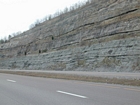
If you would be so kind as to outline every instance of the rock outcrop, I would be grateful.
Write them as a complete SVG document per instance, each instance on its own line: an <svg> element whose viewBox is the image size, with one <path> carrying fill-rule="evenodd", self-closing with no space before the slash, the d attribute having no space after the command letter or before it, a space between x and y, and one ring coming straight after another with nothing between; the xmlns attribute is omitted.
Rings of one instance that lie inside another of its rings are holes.
<svg viewBox="0 0 140 105"><path fill-rule="evenodd" d="M95 1L82 7L78 9L67 13L48 21L46 21L27 31L18 36L11 39L8 43L0 45L0 69L29 69L58 70L74 70L101 71L136 72L140 72L140 0L93 0Z"/></svg>

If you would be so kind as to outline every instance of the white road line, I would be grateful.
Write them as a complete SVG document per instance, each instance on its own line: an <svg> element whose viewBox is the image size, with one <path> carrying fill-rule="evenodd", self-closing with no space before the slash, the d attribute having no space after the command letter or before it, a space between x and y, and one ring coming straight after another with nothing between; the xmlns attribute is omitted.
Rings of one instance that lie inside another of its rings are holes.
<svg viewBox="0 0 140 105"><path fill-rule="evenodd" d="M59 93L65 94L77 97L84 98L88 98L85 96L83 96L75 94L62 91L56 91Z"/></svg>
<svg viewBox="0 0 140 105"><path fill-rule="evenodd" d="M16 82L16 81L8 79L6 80L9 82Z"/></svg>
<svg viewBox="0 0 140 105"><path fill-rule="evenodd" d="M137 91L139 91L140 93L140 90L131 88L123 88L126 90Z"/></svg>

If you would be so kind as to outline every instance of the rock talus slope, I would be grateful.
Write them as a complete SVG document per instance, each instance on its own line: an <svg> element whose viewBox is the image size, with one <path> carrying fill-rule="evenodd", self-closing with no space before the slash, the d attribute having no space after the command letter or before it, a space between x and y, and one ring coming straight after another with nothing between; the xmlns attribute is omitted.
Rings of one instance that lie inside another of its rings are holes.
<svg viewBox="0 0 140 105"><path fill-rule="evenodd" d="M16 37L11 39L8 43L0 45L0 69L32 69L55 70L71 70L104 71L108 71L131 72L140 72L140 0L93 0L93 2L82 7L78 9L59 16L51 20L46 21L27 31Z"/></svg>

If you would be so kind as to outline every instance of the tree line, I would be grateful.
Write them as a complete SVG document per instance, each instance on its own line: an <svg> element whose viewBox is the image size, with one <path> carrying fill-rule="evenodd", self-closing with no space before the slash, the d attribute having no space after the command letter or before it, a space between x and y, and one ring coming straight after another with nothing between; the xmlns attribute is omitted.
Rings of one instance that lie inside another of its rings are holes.
<svg viewBox="0 0 140 105"><path fill-rule="evenodd" d="M87 1L77 3L69 7L70 8L66 7L63 11L58 11L52 15L49 15L45 17L42 19L37 19L34 23L29 26L29 29L31 29L35 27L41 23L46 22L44 21L50 20L61 15L75 10L89 4L93 2L95 0L85 0Z"/></svg>
<svg viewBox="0 0 140 105"><path fill-rule="evenodd" d="M21 34L20 30L19 32L14 33L8 36L9 37L5 37L1 39L0 40L0 44L6 43L10 41L10 39L17 36Z"/></svg>

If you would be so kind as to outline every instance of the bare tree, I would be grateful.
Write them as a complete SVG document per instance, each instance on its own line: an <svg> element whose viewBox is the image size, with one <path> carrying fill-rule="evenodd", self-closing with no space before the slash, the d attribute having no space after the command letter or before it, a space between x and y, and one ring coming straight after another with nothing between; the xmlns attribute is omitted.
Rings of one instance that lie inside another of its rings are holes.
<svg viewBox="0 0 140 105"><path fill-rule="evenodd" d="M64 13L70 12L69 11L69 9L67 7L64 9Z"/></svg>
<svg viewBox="0 0 140 105"><path fill-rule="evenodd" d="M44 18L40 20L36 20L36 22L30 25L29 29L30 27L30 29L33 28L39 24L45 21L50 20L56 17L71 11L73 11L84 6L93 2L95 0L85 0L87 1L76 3L77 4L70 6L68 9L67 7L62 11L58 11L53 15L49 15Z"/></svg>

